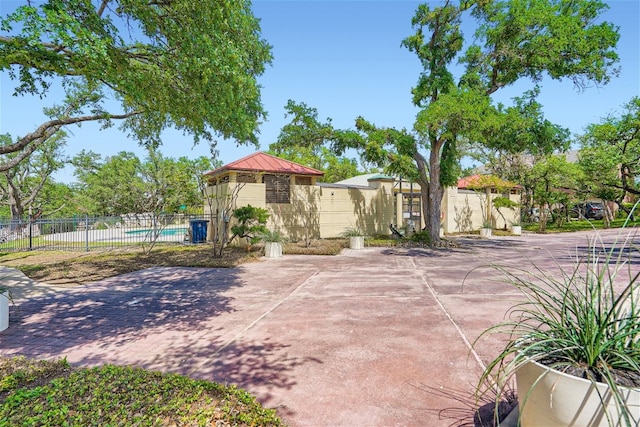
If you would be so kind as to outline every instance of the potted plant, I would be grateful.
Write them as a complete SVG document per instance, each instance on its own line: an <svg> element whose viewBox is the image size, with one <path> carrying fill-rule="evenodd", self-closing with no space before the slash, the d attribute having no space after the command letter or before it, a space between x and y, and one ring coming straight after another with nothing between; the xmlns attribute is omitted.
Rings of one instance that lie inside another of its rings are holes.
<svg viewBox="0 0 640 427"><path fill-rule="evenodd" d="M588 253L572 270L553 275L536 268L511 271L498 267L509 283L523 293L524 301L511 307L509 319L486 330L481 336L494 332L507 333L509 338L502 352L488 364L480 379L478 392L489 391L502 395L516 380L519 410L519 426L637 426L640 422L640 274L629 258L630 242L628 238L622 242L616 242L609 248L590 243Z"/></svg>
<svg viewBox="0 0 640 427"><path fill-rule="evenodd" d="M9 324L9 304L13 303L11 291L5 287L0 287L0 332L8 328Z"/></svg>
<svg viewBox="0 0 640 427"><path fill-rule="evenodd" d="M492 224L491 220L484 219L480 231L480 236L483 238L490 238L492 235Z"/></svg>
<svg viewBox="0 0 640 427"><path fill-rule="evenodd" d="M513 235L520 236L522 233L522 227L520 221L521 220L515 220L511 222L511 232Z"/></svg>
<svg viewBox="0 0 640 427"><path fill-rule="evenodd" d="M280 230L277 229L272 231L271 230L267 230L261 233L260 236L261 241L265 243L265 256L269 258L277 258L283 256L283 243L285 242L285 238Z"/></svg>
<svg viewBox="0 0 640 427"><path fill-rule="evenodd" d="M365 236L363 232L359 228L355 227L349 227L342 233L342 237L349 239L349 248L357 250L364 248L364 240Z"/></svg>

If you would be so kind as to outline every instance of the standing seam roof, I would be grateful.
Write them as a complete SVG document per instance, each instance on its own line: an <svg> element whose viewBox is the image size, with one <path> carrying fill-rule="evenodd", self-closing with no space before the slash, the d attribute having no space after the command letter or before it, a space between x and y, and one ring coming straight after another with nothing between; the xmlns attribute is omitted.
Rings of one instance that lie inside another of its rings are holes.
<svg viewBox="0 0 640 427"><path fill-rule="evenodd" d="M305 175L323 176L324 172L298 164L294 162L276 157L262 152L257 152L250 155L230 163L222 167L206 173L206 175L216 175L226 171L245 171L266 172Z"/></svg>

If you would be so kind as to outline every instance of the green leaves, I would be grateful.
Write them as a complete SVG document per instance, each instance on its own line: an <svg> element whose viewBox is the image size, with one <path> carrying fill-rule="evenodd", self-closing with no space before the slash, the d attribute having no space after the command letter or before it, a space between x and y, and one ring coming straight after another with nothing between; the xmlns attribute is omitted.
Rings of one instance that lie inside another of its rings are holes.
<svg viewBox="0 0 640 427"><path fill-rule="evenodd" d="M590 178L589 182L592 189L601 193L615 193L614 199L620 201L629 193L636 195L640 194L640 188L637 183L640 172L640 97L634 97L624 106L624 110L619 115L612 115L606 118L600 123L589 126L580 138L581 146L579 163L585 172L585 176Z"/></svg>
<svg viewBox="0 0 640 427"><path fill-rule="evenodd" d="M465 6L459 7L448 3L444 6L431 9L425 3L419 6L412 20L412 26L417 29L415 34L404 39L401 44L412 52L416 53L422 64L424 69L419 78L417 86L412 90L414 105L423 106L434 100L433 93L447 93L455 85L453 75L449 69L451 63L463 47L463 37L460 30L461 16ZM423 34L425 29L431 32L431 36Z"/></svg>
<svg viewBox="0 0 640 427"><path fill-rule="evenodd" d="M506 108L500 107L494 116L494 120L491 138L485 139L485 145L490 148L512 153L525 152L535 155L546 155L559 151L566 151L570 145L570 133L568 129L552 123L543 116L542 106L537 100L540 90L537 86L533 90L525 92L523 96L514 98L514 105Z"/></svg>
<svg viewBox="0 0 640 427"><path fill-rule="evenodd" d="M7 425L138 425L142 426L163 425L211 425L215 424L276 426L282 423L273 410L264 408L247 392L232 386L228 387L215 383L191 379L180 375L159 373L136 368L108 365L90 369L74 369L67 375L60 369L49 368L45 365L45 371L35 377L42 385L37 387L21 382L22 388L14 387L0 409L0 420ZM51 375L60 376L51 381ZM10 359L9 363L19 364ZM35 366L35 362L27 362ZM15 373L21 372L18 368Z"/></svg>
<svg viewBox="0 0 640 427"><path fill-rule="evenodd" d="M81 207L91 214L117 215L129 213L159 212L178 212L182 204L191 209L202 209L202 196L198 184L198 177L211 168L210 162L205 158L190 160L185 158L173 159L164 157L156 150L149 150L149 156L143 162L131 152L122 152L104 159L92 152L82 152L73 158L72 162L76 167L75 174L79 182L78 195Z"/></svg>
<svg viewBox="0 0 640 427"><path fill-rule="evenodd" d="M16 93L47 96L49 87L61 78L68 78L86 84L100 83L93 90L106 89L120 104L120 110L110 114L134 114L125 120L124 127L142 142L153 145L160 144L159 134L169 125L193 135L195 141L212 138L216 134L245 143L256 143L259 122L265 117L256 80L271 60L271 48L260 36L259 22L252 14L249 1L241 0L205 0L201 1L177 0L150 3L145 0L109 0L104 3L85 0L49 0L37 6L22 6L0 20L0 26L10 34L0 39L0 70L8 70L16 85ZM106 119L101 115L94 120Z"/></svg>
<svg viewBox="0 0 640 427"><path fill-rule="evenodd" d="M400 130L393 128L378 127L359 116L356 120L356 127L359 132L358 136L351 139L354 148L358 148L365 161L372 163L380 167L384 167L387 172L409 179L414 180L418 179L418 174L413 161L413 157L417 149L417 142L414 135L404 129Z"/></svg>
<svg viewBox="0 0 640 427"><path fill-rule="evenodd" d="M304 102L298 103L289 99L285 108L287 112L285 117L291 116L291 121L282 128L277 141L269 145L269 153L325 172L323 182L334 182L354 176L358 173L358 166L356 161L337 154L342 153L349 144L346 137L347 131L334 130L330 117L323 123L319 121L317 109L307 106Z"/></svg>
<svg viewBox="0 0 640 427"><path fill-rule="evenodd" d="M266 209L251 206L251 204L243 207L238 208L233 211L233 216L238 220L238 224L231 226L231 230L233 234L231 240L236 237L241 238L246 238L252 243L260 242L260 236L268 233L268 229L266 227L266 222L270 215Z"/></svg>
<svg viewBox="0 0 640 427"><path fill-rule="evenodd" d="M482 3L472 12L482 23L476 35L483 43L481 56L477 47L473 48L464 59L476 82L482 82L482 86L491 93L524 77L539 82L545 73L554 79L570 78L578 88L584 89L590 81L604 85L618 72L615 65L619 59L615 49L619 36L616 27L606 22L595 24L596 18L607 8L606 4L598 0L567 1L531 0L503 0Z"/></svg>

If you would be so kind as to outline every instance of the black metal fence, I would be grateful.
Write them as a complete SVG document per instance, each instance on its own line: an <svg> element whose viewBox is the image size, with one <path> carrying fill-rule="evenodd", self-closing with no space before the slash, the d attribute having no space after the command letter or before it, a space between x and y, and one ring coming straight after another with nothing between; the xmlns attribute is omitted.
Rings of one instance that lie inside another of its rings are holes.
<svg viewBox="0 0 640 427"><path fill-rule="evenodd" d="M39 250L89 251L95 249L103 250L129 246L138 246L152 243L165 244L202 243L206 241L207 233L208 217L193 215L174 214L170 215L136 214L129 214L116 217L97 217L81 216L70 218L29 218L22 220L0 220L0 252Z"/></svg>

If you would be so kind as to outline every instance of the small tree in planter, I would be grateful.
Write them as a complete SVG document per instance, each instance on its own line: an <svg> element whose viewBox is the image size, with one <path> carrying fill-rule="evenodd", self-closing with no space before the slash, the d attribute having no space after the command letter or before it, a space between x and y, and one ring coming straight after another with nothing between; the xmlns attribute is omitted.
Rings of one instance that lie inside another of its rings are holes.
<svg viewBox="0 0 640 427"><path fill-rule="evenodd" d="M507 226L507 221L504 215L500 209L505 208L515 211L520 205L507 197L501 196L493 199L493 206L497 212L503 220L504 224L504 229L506 232ZM511 224L513 225L513 221Z"/></svg>
<svg viewBox="0 0 640 427"><path fill-rule="evenodd" d="M587 255L571 272L562 271L559 278L537 268L512 271L497 267L505 276L507 281L524 294L524 302L516 304L510 311L511 319L490 328L480 336L495 332L508 333L509 339L503 351L488 365L481 378L478 388L481 394L491 385L491 392L502 396L515 374L518 392L520 426L556 425L621 426L637 426L640 422L640 274L632 270L632 260L624 258L632 248L630 238L613 245L611 249L599 248L592 242Z"/></svg>
<svg viewBox="0 0 640 427"><path fill-rule="evenodd" d="M249 244L257 243L261 240L260 236L267 232L266 223L269 217L269 212L265 209L251 206L251 204L243 207L238 208L233 211L233 215L239 222L231 227L232 235L230 241L236 237L241 238L246 238Z"/></svg>

